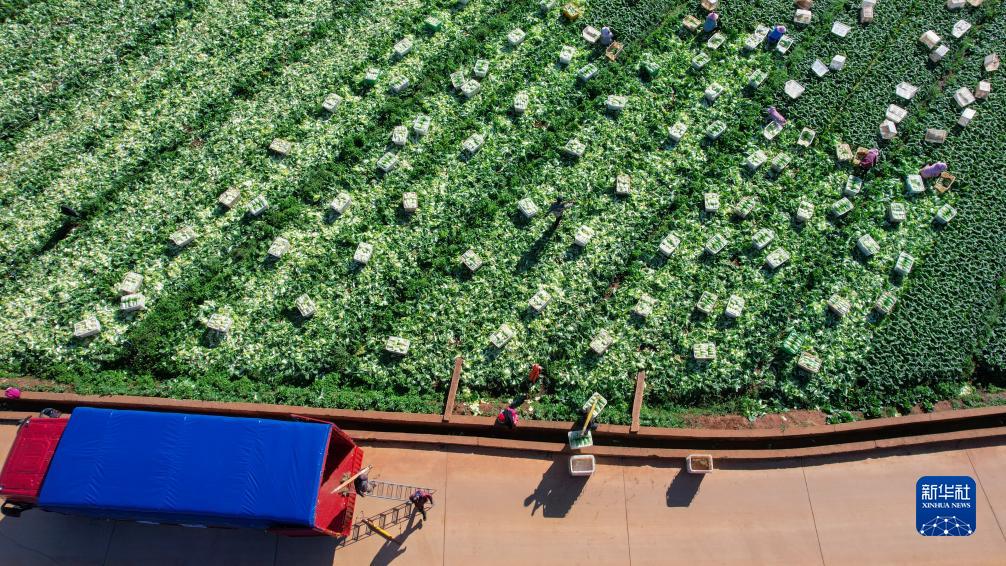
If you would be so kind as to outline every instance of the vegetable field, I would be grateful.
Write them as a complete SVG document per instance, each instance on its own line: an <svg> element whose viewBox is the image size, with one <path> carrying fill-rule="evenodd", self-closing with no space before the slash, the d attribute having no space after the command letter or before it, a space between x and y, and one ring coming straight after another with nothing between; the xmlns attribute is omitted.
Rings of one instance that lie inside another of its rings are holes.
<svg viewBox="0 0 1006 566"><path fill-rule="evenodd" d="M881 0L868 22L860 2L817 0L804 24L791 1L721 0L715 30L703 30L708 11L697 1L536 2L421 0L120 2L84 0L69 3L15 2L0 12L0 274L0 377L35 377L83 393L120 393L422 412L440 412L456 355L466 360L457 399L476 413L481 404L528 393L527 417L568 418L594 390L608 398L610 422L628 422L636 371L647 371L643 424L666 424L677 410L737 411L751 417L788 408L817 408L842 419L852 411L874 416L955 397L1006 377L1006 235L1006 111L995 52L1006 58L1006 10L999 1ZM544 366L543 379L532 388L526 375L533 363ZM927 165L943 162L946 176L928 175Z"/></svg>

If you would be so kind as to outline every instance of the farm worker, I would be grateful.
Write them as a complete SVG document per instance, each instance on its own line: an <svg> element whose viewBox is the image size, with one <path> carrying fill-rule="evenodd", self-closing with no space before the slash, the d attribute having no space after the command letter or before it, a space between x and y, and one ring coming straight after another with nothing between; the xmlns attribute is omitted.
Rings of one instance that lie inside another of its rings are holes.
<svg viewBox="0 0 1006 566"><path fill-rule="evenodd" d="M511 406L508 406L501 410L496 420L496 424L500 426L504 426L511 430L515 428L519 422L519 416L515 408Z"/></svg>
<svg viewBox="0 0 1006 566"><path fill-rule="evenodd" d="M553 230L558 228L560 222L566 209L570 208L575 201L568 201L564 199L562 195L559 195L549 208L549 213L553 214L555 217L552 227Z"/></svg>
<svg viewBox="0 0 1006 566"><path fill-rule="evenodd" d="M719 16L716 12L710 12L707 16L704 23L703 28L705 32L710 32L717 28Z"/></svg>
<svg viewBox="0 0 1006 566"><path fill-rule="evenodd" d="M859 166L865 170L868 170L874 166L879 156L879 149L873 148L868 151L865 157L861 161Z"/></svg>
<svg viewBox="0 0 1006 566"><path fill-rule="evenodd" d="M427 518L425 505L428 501L432 506L433 499L431 494L421 489L417 489L410 497L409 500L414 506L415 510L419 511L422 515L424 522Z"/></svg>
<svg viewBox="0 0 1006 566"><path fill-rule="evenodd" d="M19 399L21 395L21 390L16 387L7 387L4 392L5 398L12 399Z"/></svg>
<svg viewBox="0 0 1006 566"><path fill-rule="evenodd" d="M542 371L542 367L538 364L533 364L530 371L529 375L529 379L532 384L536 383Z"/></svg>
<svg viewBox="0 0 1006 566"><path fill-rule="evenodd" d="M948 167L946 163L942 162L938 162L927 165L920 170L920 176L925 179L935 178L940 176L940 174L946 171Z"/></svg>
<svg viewBox="0 0 1006 566"><path fill-rule="evenodd" d="M766 109L766 112L770 120L776 123L781 126L783 126L787 123L787 119L773 106Z"/></svg>
<svg viewBox="0 0 1006 566"><path fill-rule="evenodd" d="M601 45L607 46L611 44L613 40L613 33L609 27L606 26L601 28Z"/></svg>
<svg viewBox="0 0 1006 566"><path fill-rule="evenodd" d="M778 25L773 28L769 33L767 37L769 44L774 44L778 42L783 36L786 32L786 26Z"/></svg>
<svg viewBox="0 0 1006 566"><path fill-rule="evenodd" d="M371 491L371 486L369 480L369 472L364 472L358 476L354 481L354 486L356 491L359 496L364 496Z"/></svg>

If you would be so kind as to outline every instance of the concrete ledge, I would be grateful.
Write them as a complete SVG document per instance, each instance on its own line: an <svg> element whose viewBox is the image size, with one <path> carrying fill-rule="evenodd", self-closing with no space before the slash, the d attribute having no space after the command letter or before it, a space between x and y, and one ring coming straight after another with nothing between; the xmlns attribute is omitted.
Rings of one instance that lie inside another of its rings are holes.
<svg viewBox="0 0 1006 566"><path fill-rule="evenodd" d="M25 418L38 416L38 412L16 411L0 411L0 424L15 424Z"/></svg>
<svg viewBox="0 0 1006 566"><path fill-rule="evenodd" d="M722 459L771 459L859 453L922 444L956 442L968 439L1006 437L1006 407L989 407L830 425L783 429L719 430L640 427L638 433L623 425L601 425L595 433L596 446L580 452L602 456L653 458L680 458L698 449ZM130 396L87 396L60 393L24 392L21 399L7 403L19 409L46 406L68 409L78 406L88 406L144 410L190 412L265 418L288 418L292 415L303 415L335 422L360 441L471 446L554 453L566 451L565 434L573 427L571 422L547 421L523 421L515 434L503 436L493 429L494 417L454 416L446 423L443 415L368 411L247 403L214 402Z"/></svg>
<svg viewBox="0 0 1006 566"><path fill-rule="evenodd" d="M345 430L353 439L364 444L384 444L467 447L474 448L491 448L519 452L590 454L601 457L652 459L682 459L696 451L692 449L673 449L621 446L596 446L575 451L569 450L565 443L538 442L497 438L462 437L450 435L395 433L354 430ZM1006 427L873 441L867 441L793 449L717 450L706 451L718 461L764 461L837 456L849 456L872 457L871 452L888 451L899 448L948 445L952 448L965 441L990 439L1006 441Z"/></svg>

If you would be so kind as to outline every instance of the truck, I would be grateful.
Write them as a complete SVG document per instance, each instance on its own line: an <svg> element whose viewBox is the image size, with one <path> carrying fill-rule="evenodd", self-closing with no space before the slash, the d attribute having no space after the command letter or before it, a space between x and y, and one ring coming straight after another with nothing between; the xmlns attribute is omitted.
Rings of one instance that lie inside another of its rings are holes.
<svg viewBox="0 0 1006 566"><path fill-rule="evenodd" d="M81 407L57 418L31 417L22 421L0 475L0 496L6 498L0 509L5 516L16 517L30 509L108 519L198 527L248 528L266 530L289 536L349 536L357 496L349 481L361 468L364 453L337 425L304 417L288 420Z"/></svg>

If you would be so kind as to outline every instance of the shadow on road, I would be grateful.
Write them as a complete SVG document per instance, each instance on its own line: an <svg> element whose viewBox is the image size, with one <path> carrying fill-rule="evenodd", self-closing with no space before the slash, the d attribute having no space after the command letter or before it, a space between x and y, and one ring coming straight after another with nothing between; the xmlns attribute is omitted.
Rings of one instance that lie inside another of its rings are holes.
<svg viewBox="0 0 1006 566"><path fill-rule="evenodd" d="M402 546L410 534L414 531L422 528L426 520L418 519L419 513L414 511L411 515L408 523L403 531L394 537L395 540L398 544L388 541L380 549L371 562L372 565L387 565L406 552L407 547Z"/></svg>
<svg viewBox="0 0 1006 566"><path fill-rule="evenodd" d="M278 543L281 551L277 551L276 566L295 564L299 566L327 566L333 564L333 558L338 552L338 539L327 537L314 537L290 538L280 537Z"/></svg>
<svg viewBox="0 0 1006 566"><path fill-rule="evenodd" d="M692 474L682 467L667 489L666 497L667 507L689 507L698 491L705 474Z"/></svg>
<svg viewBox="0 0 1006 566"><path fill-rule="evenodd" d="M543 475L541 480L534 492L525 499L524 504L525 508L533 504L531 515L533 515L541 507L543 516L549 518L560 518L565 517L581 493L587 481L587 477L573 477L569 475L567 457L561 456L553 460L552 464Z"/></svg>

